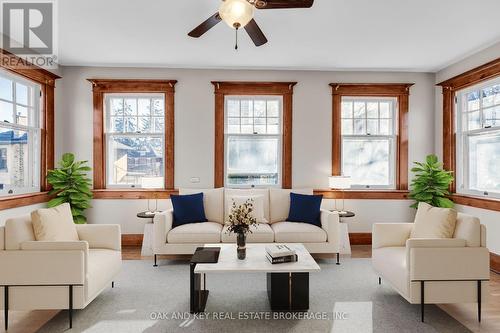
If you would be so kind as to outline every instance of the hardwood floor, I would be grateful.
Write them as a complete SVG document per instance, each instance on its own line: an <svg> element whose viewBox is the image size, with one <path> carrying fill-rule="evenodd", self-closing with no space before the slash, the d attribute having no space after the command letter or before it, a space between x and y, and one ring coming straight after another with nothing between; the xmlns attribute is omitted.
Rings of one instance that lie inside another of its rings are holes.
<svg viewBox="0 0 500 333"><path fill-rule="evenodd" d="M500 275L495 273L491 272L489 291L489 298L483 303L482 320L481 325L477 321L477 304L452 304L440 305L441 308L457 320L474 332L500 332ZM9 314L9 329L8 333L28 333L35 332L54 316L59 312L55 310L48 311L39 311L19 312L11 311ZM140 253L140 248L136 247L124 247L122 250L122 256L123 260L152 260L152 257L143 257ZM351 258L371 258L371 245L353 245ZM168 256L167 258L171 259L188 260L190 256ZM0 320L0 332L4 332L3 315Z"/></svg>

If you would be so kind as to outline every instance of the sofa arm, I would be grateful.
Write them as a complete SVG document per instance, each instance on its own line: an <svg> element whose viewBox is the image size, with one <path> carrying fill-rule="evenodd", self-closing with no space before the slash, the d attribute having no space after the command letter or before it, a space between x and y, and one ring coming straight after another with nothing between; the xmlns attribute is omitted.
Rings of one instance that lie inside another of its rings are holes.
<svg viewBox="0 0 500 333"><path fill-rule="evenodd" d="M410 236L413 227L413 223L377 223L373 224L372 231L372 249L375 249L385 247L403 247Z"/></svg>
<svg viewBox="0 0 500 333"><path fill-rule="evenodd" d="M0 285L83 285L85 276L85 251L79 250L16 250L14 251L0 251Z"/></svg>
<svg viewBox="0 0 500 333"><path fill-rule="evenodd" d="M327 242L335 244L336 246L340 246L340 221L338 213L322 209L320 215L322 229L326 230L327 236Z"/></svg>
<svg viewBox="0 0 500 333"><path fill-rule="evenodd" d="M88 242L91 249L96 248L109 249L119 251L121 251L121 236L120 225L116 224L82 224L76 226L78 234L80 240Z"/></svg>
<svg viewBox="0 0 500 333"><path fill-rule="evenodd" d="M155 214L153 221L154 223L154 229L153 250L159 249L166 244L167 240L167 236L168 232L172 229L173 219L173 209L171 209Z"/></svg>
<svg viewBox="0 0 500 333"><path fill-rule="evenodd" d="M52 251L69 250L76 250L88 252L89 246L88 241L26 241L21 244L21 250L28 250L32 251L41 250L47 251L54 250Z"/></svg>
<svg viewBox="0 0 500 333"><path fill-rule="evenodd" d="M406 240L406 245L407 251L412 248L440 248L461 247L465 247L467 242L463 239L453 238L414 238Z"/></svg>
<svg viewBox="0 0 500 333"><path fill-rule="evenodd" d="M409 273L411 281L448 280L488 280L490 275L489 268L489 252L487 248L483 247L413 247L407 249Z"/></svg>

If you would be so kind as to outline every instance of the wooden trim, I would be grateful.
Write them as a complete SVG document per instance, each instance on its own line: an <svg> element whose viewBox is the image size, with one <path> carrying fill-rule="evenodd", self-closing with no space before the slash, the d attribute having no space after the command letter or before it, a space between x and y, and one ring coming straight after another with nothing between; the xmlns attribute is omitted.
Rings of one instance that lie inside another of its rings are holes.
<svg viewBox="0 0 500 333"><path fill-rule="evenodd" d="M93 199L169 199L171 194L178 194L178 190L174 189L166 190L151 190L141 189L127 190L119 189L121 190L105 189L93 189Z"/></svg>
<svg viewBox="0 0 500 333"><path fill-rule="evenodd" d="M445 87L453 91L465 88L479 83L496 77L500 74L500 58L497 59L458 75L442 82L437 84L439 86Z"/></svg>
<svg viewBox="0 0 500 333"><path fill-rule="evenodd" d="M54 150L55 142L54 136L55 120L55 81L61 77L44 69L32 64L21 58L0 48L0 67L16 75L23 77L40 85L41 97L41 101L40 106L42 114L40 125L40 186L41 192L29 194L17 195L0 199L0 209L4 209L34 204L44 202L50 200L46 192L51 189L46 179L47 171L53 169L55 156Z"/></svg>
<svg viewBox="0 0 500 333"><path fill-rule="evenodd" d="M121 243L122 247L141 247L143 242L143 234L122 234L121 237Z"/></svg>
<svg viewBox="0 0 500 333"><path fill-rule="evenodd" d="M92 83L93 89L93 178L94 189L100 190L106 188L106 150L104 136L104 95L107 93L161 93L165 94L165 136L164 175L166 191L174 188L174 138L175 116L174 107L175 103L174 98L176 80L147 80L133 79L129 80L123 79L87 79ZM138 192L120 189L120 191L111 191L111 193L122 192ZM122 198L121 194L114 198Z"/></svg>
<svg viewBox="0 0 500 333"><path fill-rule="evenodd" d="M455 193L450 196L450 199L456 204L469 206L479 208L496 211L500 211L500 200L496 199L487 198L481 197L470 196L458 194Z"/></svg>
<svg viewBox="0 0 500 333"><path fill-rule="evenodd" d="M372 243L372 234L370 233L349 233L349 240L351 245L371 245Z"/></svg>
<svg viewBox="0 0 500 333"><path fill-rule="evenodd" d="M292 188L292 138L293 96L293 88L297 82L234 82L212 81L215 89L215 131L214 172L214 188L224 187L224 101L226 95L279 95L283 97L283 117L282 154L282 188Z"/></svg>
<svg viewBox="0 0 500 333"><path fill-rule="evenodd" d="M436 85L442 87L443 101L443 165L444 169L452 172L456 175L456 144L455 121L455 99L457 91L480 83L487 80L500 76L500 57L490 62L449 79ZM500 211L500 200L491 199L462 195L456 193L456 180L450 186L451 198L455 203L463 205L498 211Z"/></svg>
<svg viewBox="0 0 500 333"><path fill-rule="evenodd" d="M408 198L409 191L403 190L383 191L385 190L362 191L350 190L344 191L343 195L341 191L335 190L322 189L318 189L314 190L314 195L323 195L323 199L340 199L344 196L345 199L380 199L403 200L407 200Z"/></svg>
<svg viewBox="0 0 500 333"><path fill-rule="evenodd" d="M396 149L397 149L396 174L396 190L405 191L408 189L408 140L408 127L409 97L410 87L414 84L408 83L382 83L378 84L362 83L331 83L332 91L332 175L341 175L341 153L342 145L341 122L341 101L343 96L390 97L395 97L398 101L398 123Z"/></svg>
<svg viewBox="0 0 500 333"><path fill-rule="evenodd" d="M490 252L490 270L498 274L500 274L500 255Z"/></svg>
<svg viewBox="0 0 500 333"><path fill-rule="evenodd" d="M48 195L48 192L40 192L36 193L24 194L0 198L0 210L2 210L19 207L31 205L35 204L48 202L52 197Z"/></svg>

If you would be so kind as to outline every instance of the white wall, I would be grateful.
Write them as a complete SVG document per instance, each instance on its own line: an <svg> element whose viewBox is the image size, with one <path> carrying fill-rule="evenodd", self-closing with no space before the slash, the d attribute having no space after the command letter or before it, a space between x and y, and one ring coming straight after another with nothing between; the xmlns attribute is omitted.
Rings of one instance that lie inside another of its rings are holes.
<svg viewBox="0 0 500 333"><path fill-rule="evenodd" d="M293 187L327 188L327 176L331 174L331 90L328 84L332 82L366 82L415 83L410 92L409 138L409 161L422 160L428 154L434 152L434 131L424 131L434 126L434 74L425 73L282 71L255 71L128 68L70 67L64 67L56 92L56 155L58 159L63 152L75 152L78 159L92 160L92 90L87 78L149 78L178 80L175 97L175 187L213 187L214 169L214 89L210 82L215 80L284 81L298 81L294 91L293 118ZM413 213L408 201L380 200L349 200L346 205L358 214L351 222L353 232L370 232L372 223L383 221L411 221ZM89 212L89 222L94 223L121 223L123 233L138 233L142 231L142 225L134 215L147 206L146 200L94 200L93 207ZM189 181L191 177L200 177L200 183L192 185ZM324 205L332 205L327 200Z"/></svg>
<svg viewBox="0 0 500 333"><path fill-rule="evenodd" d="M43 203L40 203L42 204L36 204L32 205L13 208L4 210L0 210L0 226L4 225L6 220L13 217L16 217L28 214L33 211L40 208L45 208L47 204Z"/></svg>
<svg viewBox="0 0 500 333"><path fill-rule="evenodd" d="M477 67L496 59L500 57L500 43L498 43L482 51L464 59L437 72L435 81L438 83ZM460 205L455 206L459 211L477 216L481 219L481 223L485 224L487 228L487 245L490 251L495 253L500 254L500 212ZM435 104L435 149L437 154L442 157L443 148L442 123L443 114L442 99L442 92L440 87L435 89L436 93Z"/></svg>

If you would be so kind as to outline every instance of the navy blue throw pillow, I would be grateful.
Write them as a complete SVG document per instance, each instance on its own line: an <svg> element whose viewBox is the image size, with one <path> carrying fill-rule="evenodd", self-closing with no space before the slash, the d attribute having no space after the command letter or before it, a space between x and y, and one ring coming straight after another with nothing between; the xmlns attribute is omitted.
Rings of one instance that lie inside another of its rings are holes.
<svg viewBox="0 0 500 333"><path fill-rule="evenodd" d="M287 221L294 222L303 222L311 224L318 226L321 226L320 215L320 208L322 200L323 195L304 195L302 194L290 193L290 200L291 198L289 214Z"/></svg>
<svg viewBox="0 0 500 333"><path fill-rule="evenodd" d="M171 195L171 200L173 208L173 227L185 224L192 223L203 222L207 222L205 214L204 206L203 201L203 193L196 193L198 194L184 195Z"/></svg>

